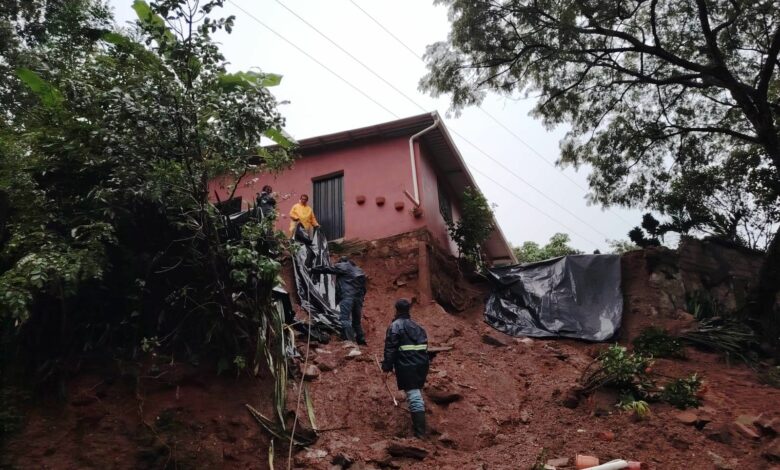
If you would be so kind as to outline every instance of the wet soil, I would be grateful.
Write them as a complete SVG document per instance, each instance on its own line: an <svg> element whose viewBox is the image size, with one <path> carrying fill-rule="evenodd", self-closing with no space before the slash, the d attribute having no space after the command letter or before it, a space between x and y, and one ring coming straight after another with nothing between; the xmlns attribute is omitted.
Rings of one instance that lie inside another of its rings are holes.
<svg viewBox="0 0 780 470"><path fill-rule="evenodd" d="M370 276L363 321L368 341L357 357L347 358L348 350L336 339L327 345L311 345L307 363L319 365L320 376L309 382L317 423L322 432L317 443L294 454L293 468L528 469L543 455L544 460L568 456L571 469L576 453L595 455L603 462L617 458L641 461L656 469L771 468L773 464L761 454L779 439L768 434L755 440L732 431L734 420L742 415L780 412L780 390L761 384L755 371L742 364L727 364L717 355L689 349L687 360L658 360L655 371L675 378L695 371L705 378L704 406L695 413L705 413L710 421L700 429L677 419L679 410L665 404L651 404L652 415L641 422L614 407L616 396L600 393L572 408L564 406L569 392L602 345L574 341L510 338L484 324L481 305L453 315L435 303L413 306L412 317L428 331L430 345L445 350L435 355L424 394L430 435L425 441L412 440L410 420L402 396L390 376L388 393L374 358L381 359L385 330L393 315L393 304L399 297L416 298L415 282L407 274L415 254L378 256L370 250L353 258ZM175 378L148 378L140 386L120 375L107 381L104 375L84 373L69 384L68 401L52 399L30 409L25 428L6 446L1 461L11 468L268 468L268 435L247 415L245 402L269 412L272 387L268 377L238 379L178 368L170 372ZM630 275L624 277L626 331L638 331L644 326L676 321L653 315L652 304L657 299L641 266L629 267ZM408 444L421 449L422 459L388 453L389 447ZM276 442L276 468L287 468L286 447ZM290 404L294 409L299 381L290 381ZM484 286L475 285L475 295L485 296ZM304 404L297 410L306 424ZM304 345L299 347L305 360L307 351ZM400 400L395 407L390 392Z"/></svg>

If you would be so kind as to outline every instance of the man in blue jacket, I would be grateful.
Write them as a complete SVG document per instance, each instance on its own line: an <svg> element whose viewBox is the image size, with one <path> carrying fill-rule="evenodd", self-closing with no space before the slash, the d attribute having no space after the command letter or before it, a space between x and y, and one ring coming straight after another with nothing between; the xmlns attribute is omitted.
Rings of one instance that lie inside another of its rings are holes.
<svg viewBox="0 0 780 470"><path fill-rule="evenodd" d="M429 367L429 357L427 349L427 335L424 329L410 319L410 302L405 299L400 299L395 304L396 314L394 320L388 328L386 335L382 370L387 373L395 371L398 389L405 391L411 416L413 432L417 438L424 438L426 430L425 410L421 390L424 385Z"/></svg>
<svg viewBox="0 0 780 470"><path fill-rule="evenodd" d="M342 329L342 336L344 340L354 342L356 341L358 345L366 345L366 340L361 321L363 304L366 293L366 274L356 264L346 257L341 257L338 263L331 266L318 266L311 269L312 274L331 274L336 275L338 304L340 312L340 321Z"/></svg>

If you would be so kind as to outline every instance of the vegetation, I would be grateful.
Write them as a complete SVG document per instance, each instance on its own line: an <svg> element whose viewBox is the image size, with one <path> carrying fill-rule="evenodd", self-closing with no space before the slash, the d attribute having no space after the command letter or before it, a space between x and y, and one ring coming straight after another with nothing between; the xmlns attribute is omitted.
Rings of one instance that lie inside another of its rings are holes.
<svg viewBox="0 0 780 470"><path fill-rule="evenodd" d="M706 291L702 290L688 294L686 300L687 310L699 321L696 329L684 333L679 337L685 343L712 351L720 352L728 358L734 358L750 363L754 360L750 351L757 349L757 336L745 317L737 312L726 312L722 306Z"/></svg>
<svg viewBox="0 0 780 470"><path fill-rule="evenodd" d="M684 333L680 338L688 344L724 354L727 358L735 358L749 363L753 360L751 351L757 348L756 336L753 330L740 319L732 317L715 317L701 320L695 330Z"/></svg>
<svg viewBox="0 0 780 470"><path fill-rule="evenodd" d="M616 2L562 2L515 0L476 2L465 0L437 0L449 8L452 27L447 40L429 46L425 56L429 69L419 86L433 95L449 94L455 110L482 102L489 90L512 96L521 93L538 97L533 113L549 126L567 124L568 131L563 140L560 164L591 167L589 200L599 204L642 208L660 213L676 231L714 234L750 246L768 249L754 312L761 315L766 336L776 343L780 337L780 313L774 307L780 283L780 83L777 66L780 55L780 17L773 1L722 0L679 2L673 0Z"/></svg>
<svg viewBox="0 0 780 470"><path fill-rule="evenodd" d="M642 355L628 352L624 346L613 345L601 353L595 362L583 372L582 393L587 394L599 388L607 386L629 393L637 392L640 397L646 396L649 383L647 379L647 371L651 364L651 359Z"/></svg>
<svg viewBox="0 0 780 470"><path fill-rule="evenodd" d="M4 443L5 438L15 432L21 424L23 416L20 406L25 397L23 392L17 388L4 384L0 389L0 419L0 446Z"/></svg>
<svg viewBox="0 0 780 470"><path fill-rule="evenodd" d="M693 315L695 319L702 320L722 316L723 308L717 300L713 298L711 294L705 290L697 290L697 291L686 293L686 310Z"/></svg>
<svg viewBox="0 0 780 470"><path fill-rule="evenodd" d="M611 253L621 255L628 252L638 250L642 248L629 240L607 240Z"/></svg>
<svg viewBox="0 0 780 470"><path fill-rule="evenodd" d="M546 464L548 452L548 449L542 448L540 452L537 456L533 464L528 470L544 470L549 467Z"/></svg>
<svg viewBox="0 0 780 470"><path fill-rule="evenodd" d="M683 409L700 406L701 402L697 395L702 384L701 380L695 373L687 377L676 379L665 385L661 394L660 399L678 408Z"/></svg>
<svg viewBox="0 0 780 470"><path fill-rule="evenodd" d="M631 242L642 248L645 248L649 246L660 246L662 237L667 231L660 227L660 223L650 213L646 213L643 217L641 227L634 227L628 234Z"/></svg>
<svg viewBox="0 0 780 470"><path fill-rule="evenodd" d="M760 372L759 377L762 382L766 384L776 388L780 388L780 366L771 366Z"/></svg>
<svg viewBox="0 0 780 470"><path fill-rule="evenodd" d="M481 268L485 265L482 250L482 246L494 229L494 221L492 209L483 194L477 189L467 187L464 191L462 202L462 213L459 221L446 220L449 234L458 247L460 255L476 267Z"/></svg>
<svg viewBox="0 0 780 470"><path fill-rule="evenodd" d="M281 268L260 242L268 228L249 224L239 240L228 240L225 220L208 200L208 181L218 174L241 175L247 171L276 171L291 163L292 144L283 134L284 122L267 87L280 83L281 76L254 71L230 73L212 35L219 30L231 31L235 19L212 16L224 1L160 0L149 5L139 0L133 4L139 20L128 32L115 29L107 6L96 0L79 0L70 2L19 2L17 14L3 17L0 63L9 73L0 90L0 181L8 216L0 242L0 336L21 370L36 371L38 380L56 377L68 360L82 356L138 358L144 351L156 351L160 357L215 365L219 370L256 371L262 362L282 376L283 349L278 348L285 334L270 299ZM281 144L273 153L258 147L264 135Z"/></svg>
<svg viewBox="0 0 780 470"><path fill-rule="evenodd" d="M628 395L623 397L616 406L622 410L633 413L639 419L645 419L652 413L648 403L643 400L635 400L632 395Z"/></svg>
<svg viewBox="0 0 780 470"><path fill-rule="evenodd" d="M569 246L570 238L568 234L561 233L557 233L552 236L547 244L541 247L535 242L529 241L524 242L520 247L514 247L513 251L519 263L530 263L573 254L581 254L582 252Z"/></svg>
<svg viewBox="0 0 780 470"><path fill-rule="evenodd" d="M684 358L686 357L682 341L679 339L670 335L667 331L657 327L649 327L642 331L639 336L633 340L634 352L646 356L657 358Z"/></svg>
<svg viewBox="0 0 780 470"><path fill-rule="evenodd" d="M652 358L635 352L628 352L626 348L618 345L613 345L601 353L596 360L585 369L580 379L579 394L586 395L602 387L608 387L618 390L622 396L617 406L622 409L633 411L641 418L650 413L645 401L664 401L678 407L698 406L697 394L702 384L700 378L695 374L686 378L672 380L664 386L657 383L652 370Z"/></svg>

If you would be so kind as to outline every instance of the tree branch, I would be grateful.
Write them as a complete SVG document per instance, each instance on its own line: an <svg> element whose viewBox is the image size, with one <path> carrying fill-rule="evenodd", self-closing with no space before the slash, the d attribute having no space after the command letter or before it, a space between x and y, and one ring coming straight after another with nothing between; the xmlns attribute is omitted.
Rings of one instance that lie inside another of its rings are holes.
<svg viewBox="0 0 780 470"><path fill-rule="evenodd" d="M730 129L713 126L709 126L691 127L671 124L667 127L678 129L687 132L717 133L731 136L751 143L757 144L761 142L757 137Z"/></svg>
<svg viewBox="0 0 780 470"><path fill-rule="evenodd" d="M709 16L705 0L696 0L698 8L698 15L707 46L710 52L711 59L719 66L725 67L722 53L719 48L717 42L717 38L711 29L709 21Z"/></svg>
<svg viewBox="0 0 780 470"><path fill-rule="evenodd" d="M760 78L756 92L760 101L766 101L768 92L768 89L778 56L780 53L780 26L778 26L772 38L771 44L767 53L767 56L760 73Z"/></svg>

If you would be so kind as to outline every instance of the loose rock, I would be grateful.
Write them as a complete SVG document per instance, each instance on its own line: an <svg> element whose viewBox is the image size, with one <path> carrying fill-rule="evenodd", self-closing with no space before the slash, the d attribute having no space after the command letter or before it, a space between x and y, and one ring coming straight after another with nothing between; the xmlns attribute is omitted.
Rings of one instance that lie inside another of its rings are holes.
<svg viewBox="0 0 780 470"><path fill-rule="evenodd" d="M684 411L675 414L675 418L680 422L687 425L694 425L698 421L698 417L694 412L690 411Z"/></svg>
<svg viewBox="0 0 780 470"><path fill-rule="evenodd" d="M605 441L609 442L614 440L615 438L615 433L611 431L602 431L597 433L597 437L602 440Z"/></svg>
<svg viewBox="0 0 780 470"><path fill-rule="evenodd" d="M569 462L569 458L563 457L561 458L557 458L548 460L546 463L547 466L556 467L564 467L568 466Z"/></svg>
<svg viewBox="0 0 780 470"><path fill-rule="evenodd" d="M737 459L731 459L727 460L714 452L708 451L708 455L709 455L713 463L714 467L718 470L736 470L738 463Z"/></svg>
<svg viewBox="0 0 780 470"><path fill-rule="evenodd" d="M489 345L497 347L505 347L506 343L492 336L487 334L483 334L481 338L482 342Z"/></svg>
<svg viewBox="0 0 780 470"><path fill-rule="evenodd" d="M775 462L780 462L780 440L775 440L766 448L763 450L762 454L767 460Z"/></svg>
<svg viewBox="0 0 780 470"><path fill-rule="evenodd" d="M441 405L446 405L454 402L459 400L463 398L461 394L454 391L440 388L432 388L426 390L426 393L431 400L435 403Z"/></svg>
<svg viewBox="0 0 780 470"><path fill-rule="evenodd" d="M753 424L759 428L763 433L768 434L774 434L772 435L780 434L780 418L772 418L765 413L763 413L754 420Z"/></svg>
<svg viewBox="0 0 780 470"><path fill-rule="evenodd" d="M732 434L731 430L728 425L722 424L706 432L706 437L712 441L719 442L725 444L730 444L732 440Z"/></svg>
<svg viewBox="0 0 780 470"><path fill-rule="evenodd" d="M567 408L574 409L579 405L580 399L578 395L572 391L568 391L564 397L561 401L562 405Z"/></svg>
<svg viewBox="0 0 780 470"><path fill-rule="evenodd" d="M749 439L754 440L760 440L760 435L752 425L748 426L740 422L735 421L734 426L734 430L739 434Z"/></svg>
<svg viewBox="0 0 780 470"><path fill-rule="evenodd" d="M325 372L335 370L338 366L337 360L332 357L318 357L315 362L320 370Z"/></svg>
<svg viewBox="0 0 780 470"><path fill-rule="evenodd" d="M304 379L307 380L313 380L319 377L320 375L320 370L316 365L310 364L305 368L303 375Z"/></svg>
<svg viewBox="0 0 780 470"><path fill-rule="evenodd" d="M403 457L421 460L425 458L429 453L427 449L419 445L408 442L391 442L387 448L389 454L394 457Z"/></svg>
<svg viewBox="0 0 780 470"><path fill-rule="evenodd" d="M445 432L438 439L438 441L444 445L449 447L454 445L455 443L453 439Z"/></svg>

